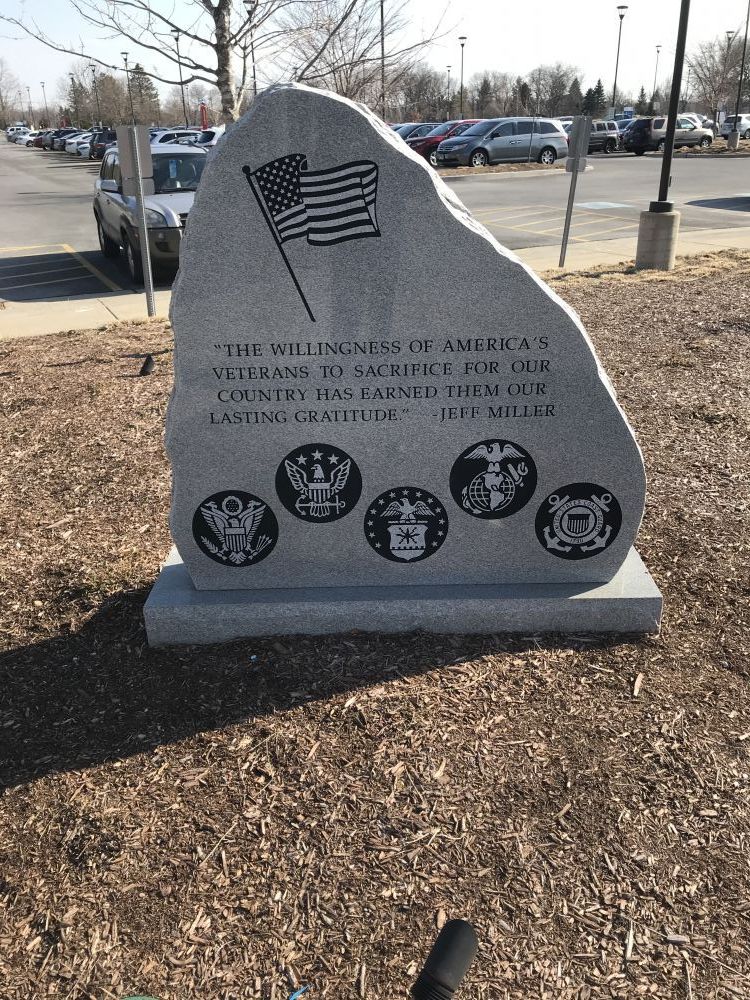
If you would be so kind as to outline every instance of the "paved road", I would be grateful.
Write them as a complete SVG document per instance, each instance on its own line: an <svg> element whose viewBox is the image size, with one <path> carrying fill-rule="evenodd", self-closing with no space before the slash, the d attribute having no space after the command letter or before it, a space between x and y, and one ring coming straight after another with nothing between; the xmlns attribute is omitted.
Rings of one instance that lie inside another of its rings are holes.
<svg viewBox="0 0 750 1000"><path fill-rule="evenodd" d="M0 299L21 301L56 299L132 288L122 262L104 260L99 252L92 212L92 191L99 166L64 154L33 150L0 141ZM570 178L563 170L460 178L451 182L452 189L502 243L512 249L559 243ZM589 157L595 169L579 176L572 236L574 242L616 238L636 233L639 213L657 195L661 157L616 155ZM727 228L750 225L750 160L698 157L674 160L672 194L682 215L683 229Z"/></svg>

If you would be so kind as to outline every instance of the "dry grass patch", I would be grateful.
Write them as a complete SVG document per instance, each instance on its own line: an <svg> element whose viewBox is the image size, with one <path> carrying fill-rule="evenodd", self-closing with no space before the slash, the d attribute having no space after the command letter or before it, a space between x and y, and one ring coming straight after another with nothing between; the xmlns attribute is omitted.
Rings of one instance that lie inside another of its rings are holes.
<svg viewBox="0 0 750 1000"><path fill-rule="evenodd" d="M437 926L448 916L465 915L477 924L482 948L464 995L469 1000L750 997L750 719L748 643L748 356L750 257L732 254L689 263L664 280L613 274L555 280L555 288L582 314L644 449L651 483L639 548L665 594L666 615L660 638L365 636L247 640L216 647L150 651L144 643L141 606L168 547L169 472L162 446L163 418L171 382L171 339L166 325L132 326L3 344L1 352L0 609L6 651L0 663L0 756L5 787L0 814L0 989L3 1000L109 998L145 991L169 999L284 998L298 982L314 982L313 998L402 996ZM157 357L153 376L134 377L147 350Z"/></svg>

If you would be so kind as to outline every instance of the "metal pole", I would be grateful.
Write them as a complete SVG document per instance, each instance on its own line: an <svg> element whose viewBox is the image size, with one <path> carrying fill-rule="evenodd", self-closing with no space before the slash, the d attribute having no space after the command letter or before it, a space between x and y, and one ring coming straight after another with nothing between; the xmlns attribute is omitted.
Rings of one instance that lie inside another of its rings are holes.
<svg viewBox="0 0 750 1000"><path fill-rule="evenodd" d="M29 116L31 123L33 129L34 126L33 117L33 113L31 104L30 87L27 86L28 104Z"/></svg>
<svg viewBox="0 0 750 1000"><path fill-rule="evenodd" d="M380 55L381 95L381 117L385 120L386 112L386 99L385 76L385 39L384 0L380 0L380 33L381 51Z"/></svg>
<svg viewBox="0 0 750 1000"><path fill-rule="evenodd" d="M689 101L690 85L691 68L692 67L688 66L688 71L686 85L683 98L682 105L682 111L685 112L687 102Z"/></svg>
<svg viewBox="0 0 750 1000"><path fill-rule="evenodd" d="M171 32L175 38L180 83L181 97L185 125L186 129L189 125L188 120L188 115L186 107L181 60L179 46L179 30L175 28Z"/></svg>
<svg viewBox="0 0 750 1000"><path fill-rule="evenodd" d="M651 100L652 108L654 104L656 88L657 84L658 68L661 45L656 45L656 64L655 68L654 81L652 91L652 98Z"/></svg>
<svg viewBox="0 0 750 1000"><path fill-rule="evenodd" d="M51 126L48 109L47 103L45 86L45 82L42 81L41 84L42 89L45 108L46 123L48 128Z"/></svg>
<svg viewBox="0 0 750 1000"><path fill-rule="evenodd" d="M145 210L143 183L137 132L138 126L132 125L132 134L135 172L136 176L136 192L135 196L140 240L141 257L148 316L152 318L156 314L148 232Z"/></svg>
<svg viewBox="0 0 750 1000"><path fill-rule="evenodd" d="M460 36L459 41L461 46L460 95L460 118L463 119L464 113L464 47L466 40L466 36Z"/></svg>
<svg viewBox="0 0 750 1000"><path fill-rule="evenodd" d="M102 125L101 116L100 103L99 99L97 82L96 75L96 66L92 63L90 67L92 74L93 85L97 109L97 113L99 124Z"/></svg>
<svg viewBox="0 0 750 1000"><path fill-rule="evenodd" d="M71 88L73 103L73 107L74 115L77 122L78 119L78 106L76 88L75 82L75 78L73 74L69 74L71 82Z"/></svg>
<svg viewBox="0 0 750 1000"><path fill-rule="evenodd" d="M658 202L663 203L667 202L671 177L671 169L675 134L679 103L690 5L690 0L681 0L681 7L670 96L665 142L659 189Z"/></svg>
<svg viewBox="0 0 750 1000"><path fill-rule="evenodd" d="M451 97L450 80L451 66L449 65L446 67L447 71L447 87L446 110L446 120L448 120L450 116L450 111L452 102Z"/></svg>
<svg viewBox="0 0 750 1000"><path fill-rule="evenodd" d="M616 97L617 79L619 68L620 47L621 43L622 23L627 9L627 5L620 5L617 9L620 20L619 23L618 38L615 73L614 79L612 104L614 113L616 116Z"/></svg>
<svg viewBox="0 0 750 1000"><path fill-rule="evenodd" d="M257 88L256 65L254 51L254 28L250 36L250 44L252 68L253 88L253 96L257 98Z"/></svg>
<svg viewBox="0 0 750 1000"><path fill-rule="evenodd" d="M744 73L748 36L748 29L750 25L750 0L749 0L748 5L744 38L740 70L740 74L737 98L735 110L735 114L734 131L739 131L738 126L739 118L738 120L743 85L744 81Z"/></svg>
<svg viewBox="0 0 750 1000"><path fill-rule="evenodd" d="M580 160L584 142L588 143L591 130L591 118L587 116L580 116L577 121L577 131L574 126L574 140L572 173L560 252L559 263L560 268L564 267L566 256L578 177Z"/></svg>
<svg viewBox="0 0 750 1000"><path fill-rule="evenodd" d="M131 112L131 120L133 125L135 125L135 115L132 94L128 64L128 52L123 52L122 54L124 61L127 84L127 88Z"/></svg>

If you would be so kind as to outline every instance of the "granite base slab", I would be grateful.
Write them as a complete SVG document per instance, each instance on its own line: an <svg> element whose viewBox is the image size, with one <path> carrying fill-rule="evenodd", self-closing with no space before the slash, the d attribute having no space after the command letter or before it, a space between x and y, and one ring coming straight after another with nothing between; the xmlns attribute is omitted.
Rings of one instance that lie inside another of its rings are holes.
<svg viewBox="0 0 750 1000"><path fill-rule="evenodd" d="M421 586L290 588L251 590L196 590L175 548L170 554L143 608L149 644L153 646L216 643L249 636L339 633L352 631L400 633L418 630L440 633L618 633L647 634L659 632L662 607L662 595L633 547L614 578L606 584L538 584L482 586Z"/></svg>

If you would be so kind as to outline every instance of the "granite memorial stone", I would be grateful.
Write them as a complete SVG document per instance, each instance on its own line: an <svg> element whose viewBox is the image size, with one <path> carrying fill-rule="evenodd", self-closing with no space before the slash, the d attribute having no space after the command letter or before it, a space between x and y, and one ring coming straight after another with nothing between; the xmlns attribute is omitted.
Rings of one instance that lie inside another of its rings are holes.
<svg viewBox="0 0 750 1000"><path fill-rule="evenodd" d="M645 475L639 448L577 315L475 221L437 174L368 109L326 92L291 84L264 91L210 157L190 216L170 312L175 335L175 386L167 418L167 446L173 469L171 528L177 548L145 608L151 642L204 641L246 634L420 627L480 631L600 628L604 631L655 631L662 601L633 549L644 507Z"/></svg>

